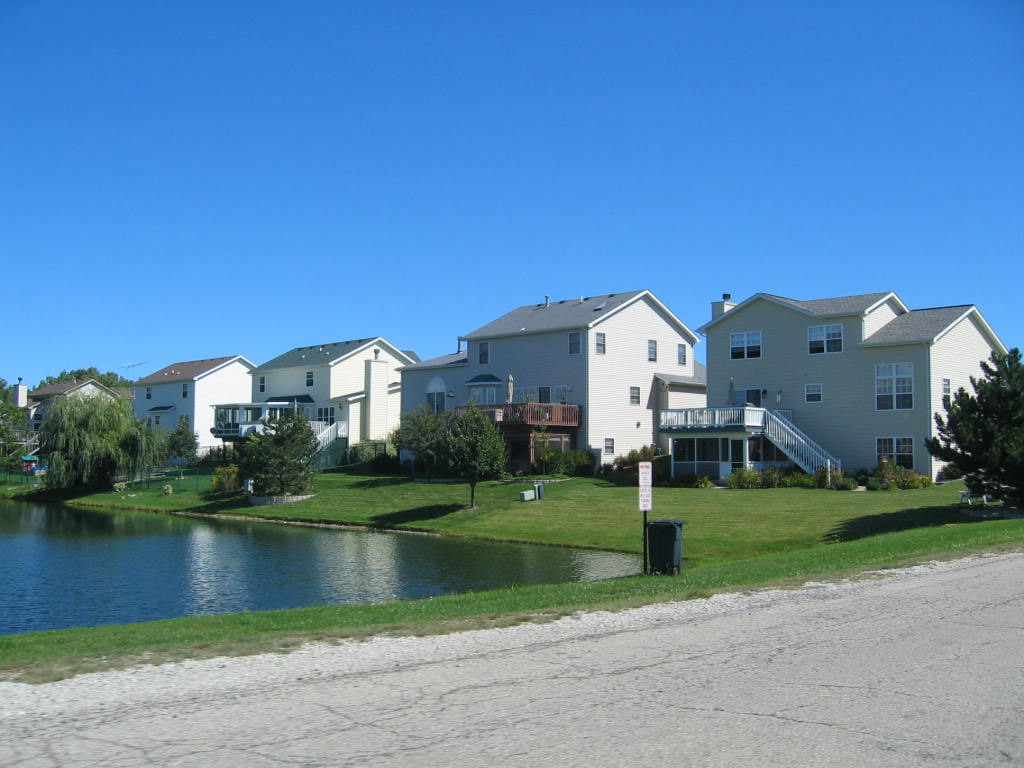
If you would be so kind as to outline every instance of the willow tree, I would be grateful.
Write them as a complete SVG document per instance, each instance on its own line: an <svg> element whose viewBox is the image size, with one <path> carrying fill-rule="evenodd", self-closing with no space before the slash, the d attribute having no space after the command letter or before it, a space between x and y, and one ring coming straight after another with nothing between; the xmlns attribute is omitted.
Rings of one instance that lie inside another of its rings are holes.
<svg viewBox="0 0 1024 768"><path fill-rule="evenodd" d="M143 469L153 463L156 457L158 441L153 432L135 417L129 400L101 396L81 396L73 394L57 398L47 413L40 430L40 452L47 464L47 484L53 487L64 488L82 487L109 488L118 477L129 480L137 478Z"/></svg>

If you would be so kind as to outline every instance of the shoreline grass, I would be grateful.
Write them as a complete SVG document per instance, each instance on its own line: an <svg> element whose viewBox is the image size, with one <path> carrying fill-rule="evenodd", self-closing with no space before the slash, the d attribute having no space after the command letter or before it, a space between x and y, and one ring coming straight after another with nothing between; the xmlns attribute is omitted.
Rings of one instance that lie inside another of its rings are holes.
<svg viewBox="0 0 1024 768"><path fill-rule="evenodd" d="M684 529L684 572L677 577L626 577L605 581L527 586L374 605L354 605L181 618L142 623L59 630L0 636L0 680L43 682L95 670L202 657L283 651L309 641L367 637L378 633L429 634L555 618L583 610L616 610L658 601L691 599L716 593L841 578L871 570L980 552L1024 550L1024 520L984 520L963 515L958 504L960 483L913 491L855 493L800 489L732 490L655 488L653 518L681 518L689 523ZM578 478L549 485L543 502L519 503L517 486L487 482L478 488L479 509L469 510L466 485L416 483L404 477L372 475L355 467L319 475L315 499L275 508L249 508L241 495L211 500L199 490L180 490L165 496L157 487L128 494L14 496L28 501L55 500L91 508L183 514L223 514L246 519L423 531L449 536L604 549L635 553L641 550L641 516L636 510L636 489L598 478Z"/></svg>

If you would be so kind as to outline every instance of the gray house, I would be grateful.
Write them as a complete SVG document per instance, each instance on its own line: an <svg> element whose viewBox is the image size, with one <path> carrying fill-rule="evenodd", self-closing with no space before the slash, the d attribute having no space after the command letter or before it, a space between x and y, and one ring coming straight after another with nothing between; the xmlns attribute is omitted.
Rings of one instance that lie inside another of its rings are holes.
<svg viewBox="0 0 1024 768"><path fill-rule="evenodd" d="M801 301L761 292L736 305L728 294L712 305L712 319L698 330L708 338L708 408L671 410L661 413L660 432L672 440L674 472L722 478L734 469L794 463L811 472L826 465L851 470L875 467L882 458L935 478L942 465L928 454L924 441L934 435L934 413L943 411L942 398L962 387L970 389L969 378L980 375L980 364L994 351L1007 351L974 304L911 310L892 292Z"/></svg>
<svg viewBox="0 0 1024 768"><path fill-rule="evenodd" d="M508 443L513 467L524 468L533 462L533 437L538 427L545 430L550 441L563 450L578 448L593 451L603 462L658 441L658 413L663 409L702 406L706 404L703 366L693 360L693 347L699 338L648 290L643 290L523 305L461 337L458 352L402 367L402 413L407 413L426 405L435 411L459 408L472 401L489 413L500 427Z"/></svg>

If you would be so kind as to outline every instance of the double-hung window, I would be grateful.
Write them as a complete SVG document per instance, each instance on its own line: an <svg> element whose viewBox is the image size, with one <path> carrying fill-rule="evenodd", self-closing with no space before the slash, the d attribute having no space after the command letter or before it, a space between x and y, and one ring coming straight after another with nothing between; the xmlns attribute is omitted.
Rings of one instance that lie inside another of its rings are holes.
<svg viewBox="0 0 1024 768"><path fill-rule="evenodd" d="M830 324L826 325L812 326L808 328L808 354L838 353L843 351L843 324Z"/></svg>
<svg viewBox="0 0 1024 768"><path fill-rule="evenodd" d="M182 388L181 395L183 399L187 399L189 395L189 387L188 382L182 382Z"/></svg>
<svg viewBox="0 0 1024 768"><path fill-rule="evenodd" d="M568 332L568 354L572 355L579 354L581 350L581 333L578 331Z"/></svg>
<svg viewBox="0 0 1024 768"><path fill-rule="evenodd" d="M881 437L876 440L877 462L887 461L906 469L913 469L913 462L914 442L912 437Z"/></svg>
<svg viewBox="0 0 1024 768"><path fill-rule="evenodd" d="M749 332L730 333L730 353L731 359L753 359L761 357L762 335L760 331L749 331Z"/></svg>
<svg viewBox="0 0 1024 768"><path fill-rule="evenodd" d="M657 362L657 340L653 339L649 339L647 343L647 358L649 362Z"/></svg>
<svg viewBox="0 0 1024 768"><path fill-rule="evenodd" d="M445 410L445 392L440 391L438 392L428 392L426 395L426 403L429 410L435 413L441 412Z"/></svg>
<svg viewBox="0 0 1024 768"><path fill-rule="evenodd" d="M677 344L677 359L678 365L683 365L684 367L687 363L687 357L688 353L686 344Z"/></svg>
<svg viewBox="0 0 1024 768"><path fill-rule="evenodd" d="M821 402L823 398L823 385L820 383L810 383L805 385L805 402L810 403Z"/></svg>
<svg viewBox="0 0 1024 768"><path fill-rule="evenodd" d="M145 399L152 399L152 388L148 386L145 389Z"/></svg>
<svg viewBox="0 0 1024 768"><path fill-rule="evenodd" d="M638 386L629 386L629 399L630 405L641 405L641 388Z"/></svg>
<svg viewBox="0 0 1024 768"><path fill-rule="evenodd" d="M606 334L599 332L595 334L595 353L603 356L606 352Z"/></svg>
<svg viewBox="0 0 1024 768"><path fill-rule="evenodd" d="M305 383L306 387L314 387L314 375L313 371L307 371L305 374Z"/></svg>
<svg viewBox="0 0 1024 768"><path fill-rule="evenodd" d="M266 376L259 376L257 382L258 380L258 390L261 394L266 391Z"/></svg>
<svg viewBox="0 0 1024 768"><path fill-rule="evenodd" d="M891 363L875 365L876 410L908 410L913 409L913 390L914 368L913 363Z"/></svg>
<svg viewBox="0 0 1024 768"><path fill-rule="evenodd" d="M484 365L489 363L489 342L480 342L478 348L478 364Z"/></svg>
<svg viewBox="0 0 1024 768"><path fill-rule="evenodd" d="M614 455L615 451L614 438L604 438L604 455Z"/></svg>

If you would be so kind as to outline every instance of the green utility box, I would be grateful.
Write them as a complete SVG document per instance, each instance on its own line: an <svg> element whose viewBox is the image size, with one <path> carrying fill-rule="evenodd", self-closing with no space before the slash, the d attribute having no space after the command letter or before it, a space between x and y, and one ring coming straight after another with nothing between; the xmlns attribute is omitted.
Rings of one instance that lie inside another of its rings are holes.
<svg viewBox="0 0 1024 768"><path fill-rule="evenodd" d="M682 563L682 531L683 521L671 519L649 521L646 528L649 572L671 575L680 573Z"/></svg>

